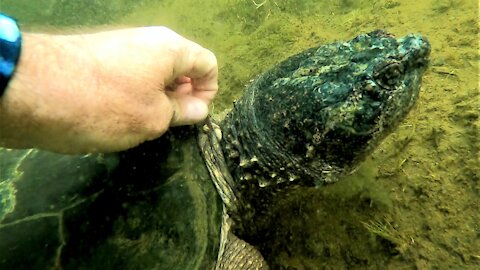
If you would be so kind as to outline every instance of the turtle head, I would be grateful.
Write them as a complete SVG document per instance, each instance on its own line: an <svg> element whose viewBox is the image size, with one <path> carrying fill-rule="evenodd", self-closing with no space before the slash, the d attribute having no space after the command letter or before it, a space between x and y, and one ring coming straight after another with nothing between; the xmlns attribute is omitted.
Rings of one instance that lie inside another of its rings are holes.
<svg viewBox="0 0 480 270"><path fill-rule="evenodd" d="M310 49L287 59L271 70L263 74L250 85L245 94L235 105L234 109L224 122L226 133L226 152L230 159L231 168L241 178L255 178L263 185L293 181L311 185L335 180L340 176L354 170L402 120L417 100L422 76L427 66L430 46L427 40L420 35L408 35L398 39L384 31L378 30L370 33L361 35L349 41L333 43Z"/></svg>

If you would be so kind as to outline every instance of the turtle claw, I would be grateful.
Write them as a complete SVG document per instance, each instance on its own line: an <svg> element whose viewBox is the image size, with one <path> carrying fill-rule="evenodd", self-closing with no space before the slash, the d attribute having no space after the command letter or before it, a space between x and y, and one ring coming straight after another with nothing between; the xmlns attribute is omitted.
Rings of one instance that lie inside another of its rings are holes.
<svg viewBox="0 0 480 270"><path fill-rule="evenodd" d="M222 139L222 132L220 127L209 118L207 119L206 119L205 123L202 127L202 131L206 134L208 134L212 131L213 131L215 136L218 141L221 141Z"/></svg>
<svg viewBox="0 0 480 270"><path fill-rule="evenodd" d="M222 139L222 133L221 129L217 124L213 123L212 124L213 129L214 133L214 134L219 141L223 140Z"/></svg>

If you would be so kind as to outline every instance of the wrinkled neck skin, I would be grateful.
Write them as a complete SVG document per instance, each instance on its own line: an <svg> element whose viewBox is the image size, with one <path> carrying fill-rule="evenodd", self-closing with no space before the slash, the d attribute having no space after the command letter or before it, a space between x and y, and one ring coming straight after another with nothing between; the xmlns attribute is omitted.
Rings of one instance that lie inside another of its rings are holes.
<svg viewBox="0 0 480 270"><path fill-rule="evenodd" d="M336 156L326 154L333 150L326 145L334 145L325 136L327 129L319 128L319 121L310 117L315 114L302 97L300 91L295 92L290 89L282 89L276 92L263 91L281 71L281 66L258 78L248 88L244 96L234 104L233 110L229 113L221 124L223 135L222 146L227 164L238 186L246 185L255 187L260 190L268 191L300 186L312 187L335 181L341 176L354 170L355 165L364 159L364 155L359 155L352 160L335 162ZM343 115L339 115L337 120L331 121L343 121ZM296 62L294 57L289 61ZM305 57L305 53L298 56Z"/></svg>
<svg viewBox="0 0 480 270"><path fill-rule="evenodd" d="M253 106L254 93L247 93L243 98L236 103L233 109L221 124L222 128L223 136L222 146L227 164L237 185L251 185L256 187L261 190L263 189L268 190L273 187L282 188L293 185L298 186L315 186L313 179L320 179L327 182L331 181L343 170L337 167L335 168L330 165L317 162L318 168L307 168L301 163L308 159L312 159L314 154L309 152L308 145L303 150L305 158L300 157L284 151L285 147L275 140L271 130L266 129L264 125L260 124L255 114L255 109ZM285 121L285 119L279 119L279 121Z"/></svg>
<svg viewBox="0 0 480 270"><path fill-rule="evenodd" d="M315 153L307 153L309 149L304 149L300 157L285 151L285 146L278 143L274 138L273 131L265 128L256 116L253 101L256 97L252 87L240 100L235 103L234 108L226 117L220 125L222 129L222 148L227 165L235 183L234 192L239 201L235 212L229 212L233 221L232 228L235 234L249 243L262 249L263 244L263 236L269 234L272 222L277 218L275 207L279 201L287 198L289 192L296 188L318 186L318 182L313 181L317 179L322 179L319 183L326 183L324 179L332 179L341 174L344 170L338 167L336 168L317 160L318 170L311 170L309 166L303 166L305 159L313 160ZM278 120L285 121L284 117Z"/></svg>

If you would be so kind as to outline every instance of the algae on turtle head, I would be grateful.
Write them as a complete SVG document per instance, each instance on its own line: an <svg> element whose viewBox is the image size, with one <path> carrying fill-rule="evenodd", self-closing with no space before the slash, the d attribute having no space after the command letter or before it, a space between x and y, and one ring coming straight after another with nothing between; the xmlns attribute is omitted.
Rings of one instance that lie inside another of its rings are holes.
<svg viewBox="0 0 480 270"><path fill-rule="evenodd" d="M255 80L221 125L224 130L224 147L229 166L239 180L256 179L261 186L292 181L299 181L304 185L313 185L333 181L355 169L358 165L406 115L416 101L419 91L422 75L427 65L430 48L428 41L420 35L410 35L397 39L383 30L378 30L358 37L346 42L337 42L313 48L289 58Z"/></svg>

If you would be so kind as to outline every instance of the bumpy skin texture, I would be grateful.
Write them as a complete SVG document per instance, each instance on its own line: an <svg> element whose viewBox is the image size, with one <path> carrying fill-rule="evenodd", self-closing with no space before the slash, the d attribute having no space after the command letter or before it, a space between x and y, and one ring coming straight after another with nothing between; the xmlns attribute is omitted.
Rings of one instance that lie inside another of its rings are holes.
<svg viewBox="0 0 480 270"><path fill-rule="evenodd" d="M338 42L311 49L289 58L258 78L248 88L245 95L235 104L234 109L222 123L225 135L224 148L231 169L239 180L255 179L262 186L285 182L301 182L307 186L336 180L340 176L353 170L379 143L393 129L397 126L414 104L418 95L422 76L426 66L430 48L428 41L420 35L411 35L398 39L383 31L378 30L371 33L359 36L347 42Z"/></svg>

